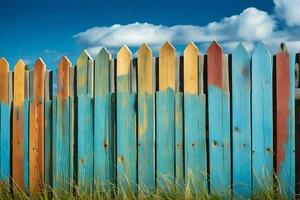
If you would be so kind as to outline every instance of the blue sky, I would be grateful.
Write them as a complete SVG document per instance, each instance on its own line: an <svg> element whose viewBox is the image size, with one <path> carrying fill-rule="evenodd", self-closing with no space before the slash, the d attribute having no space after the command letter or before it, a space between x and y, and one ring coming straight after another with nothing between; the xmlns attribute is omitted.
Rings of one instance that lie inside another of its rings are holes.
<svg viewBox="0 0 300 200"><path fill-rule="evenodd" d="M187 42L194 40L201 51L205 53L208 43L216 38L221 44L226 52L230 52L239 42L243 42L249 51L253 49L256 41L264 41L272 52L276 52L278 46L281 41L286 41L291 51L297 51L300 47L300 0L216 0L202 1L198 0L170 1L146 1L142 0L128 1L86 1L54 0L50 1L10 0L0 0L0 57L6 57L12 67L21 57L26 63L32 66L37 57L42 57L49 68L55 68L61 56L67 55L74 64L78 55L86 48L93 57L104 45L114 55L123 43L128 44L134 54L141 43L148 42L155 55L165 40L171 41L180 55Z"/></svg>

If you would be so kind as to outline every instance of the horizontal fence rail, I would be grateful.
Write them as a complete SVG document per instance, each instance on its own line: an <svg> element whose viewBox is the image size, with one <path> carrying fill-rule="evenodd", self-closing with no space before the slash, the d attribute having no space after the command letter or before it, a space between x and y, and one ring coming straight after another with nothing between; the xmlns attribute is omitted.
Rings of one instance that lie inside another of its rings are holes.
<svg viewBox="0 0 300 200"><path fill-rule="evenodd" d="M3 57L0 60L0 183L16 184L25 191L37 192L47 185L56 190L71 191L76 184L80 190L88 192L96 188L111 190L115 185L122 189L137 192L143 187L151 191L158 189L166 190L169 184L175 184L179 188L189 187L196 192L205 190L215 194L230 189L234 197L248 197L266 185L280 184L285 193L290 197L298 190L299 174L299 135L299 102L294 100L299 98L299 65L300 55L289 53L283 44L277 55L271 55L263 43L258 43L251 56L241 43L231 54L224 54L220 45L215 40L209 47L205 55L199 53L197 46L191 41L184 50L183 56L176 56L176 49L167 41L160 50L158 58L153 58L151 49L145 43L138 49L137 58L133 58L130 49L125 45L117 52L117 58L113 59L108 51L103 47L94 60L85 50L78 58L74 68L66 56L59 61L58 70L46 71L46 65L41 58L37 59L32 70L27 70L23 61L19 60L15 66L13 72L9 71L9 64Z"/></svg>

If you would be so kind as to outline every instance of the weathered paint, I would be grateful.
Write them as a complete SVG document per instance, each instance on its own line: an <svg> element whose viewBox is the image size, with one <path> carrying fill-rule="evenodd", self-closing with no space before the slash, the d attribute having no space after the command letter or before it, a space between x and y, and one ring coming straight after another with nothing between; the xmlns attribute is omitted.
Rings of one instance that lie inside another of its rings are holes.
<svg viewBox="0 0 300 200"><path fill-rule="evenodd" d="M33 89L33 100L30 107L30 117L29 148L29 186L31 192L36 192L42 188L44 184L44 168L45 164L44 159L44 92L45 68L46 68L45 64L40 57L36 62L34 66Z"/></svg>
<svg viewBox="0 0 300 200"><path fill-rule="evenodd" d="M164 44L160 50L159 57L159 80L158 78L159 86L159 90L164 90L168 88L171 88L175 90L175 49L172 45L172 44L167 41Z"/></svg>
<svg viewBox="0 0 300 200"><path fill-rule="evenodd" d="M93 92L91 88L92 88L93 79L89 74L90 68L92 68L92 59L86 50L84 50L81 54L77 60L77 65L76 69L77 75L77 82L76 80L77 85L76 86L77 96L82 95L88 95L91 97L93 96Z"/></svg>
<svg viewBox="0 0 300 200"><path fill-rule="evenodd" d="M137 148L136 117L136 94L130 94L126 92L117 92L116 96L117 100L116 112L117 124L117 170L117 185L122 191L126 191L130 190L134 192L136 191L137 177Z"/></svg>
<svg viewBox="0 0 300 200"><path fill-rule="evenodd" d="M116 170L114 160L115 162L114 155L114 148L115 140L114 142L113 121L116 119L113 119L112 100L112 94L108 93L106 94L96 95L94 101L94 162L94 172L95 186L99 189L111 189L111 185L114 181L115 177L114 171Z"/></svg>
<svg viewBox="0 0 300 200"><path fill-rule="evenodd" d="M8 184L10 179L10 162L11 164L10 156L10 152L11 144L10 139L11 141L10 134L10 106L8 105L4 102L0 102L0 182Z"/></svg>
<svg viewBox="0 0 300 200"><path fill-rule="evenodd" d="M208 187L207 176L207 167L206 144L206 130L205 123L206 125L205 116L205 94L196 95L198 94L188 94L184 93L184 132L185 136L184 141L185 152L184 156L185 160L185 182L187 186L194 191L198 192Z"/></svg>
<svg viewBox="0 0 300 200"><path fill-rule="evenodd" d="M249 55L241 43L233 52L232 57L232 139L233 179L233 192L235 197L243 196L244 198L248 198L250 196L251 186L251 138L250 97L250 60Z"/></svg>
<svg viewBox="0 0 300 200"><path fill-rule="evenodd" d="M110 87L110 64L111 56L109 52L104 48L102 48L100 52L98 54L95 59L95 96L98 95L106 95L109 93Z"/></svg>
<svg viewBox="0 0 300 200"><path fill-rule="evenodd" d="M272 184L273 168L273 96L272 92L273 88L273 77L272 72L273 68L272 57L271 55L263 43L258 43L252 55L252 82L251 80L252 88L252 157L252 191L255 192L258 190L263 188L266 184L268 185Z"/></svg>
<svg viewBox="0 0 300 200"><path fill-rule="evenodd" d="M181 191L184 187L184 143L183 116L183 93L179 92L178 91L175 95L175 182L178 187Z"/></svg>
<svg viewBox="0 0 300 200"><path fill-rule="evenodd" d="M0 87L0 102L4 102L4 103L8 104L9 98L9 65L5 58L0 58L0 78L1 82Z"/></svg>
<svg viewBox="0 0 300 200"><path fill-rule="evenodd" d="M155 188L155 162L154 127L154 101L152 83L153 79L152 60L152 52L147 44L143 44L138 51L138 61L137 74L138 80L137 84L138 88L138 111L138 149L138 183L140 187L144 187L143 189L147 188L148 190L153 191Z"/></svg>
<svg viewBox="0 0 300 200"><path fill-rule="evenodd" d="M199 77L198 70L198 49L194 43L192 42L190 42L184 51L184 60L183 75L183 79L184 85L183 83L185 93L196 94L198 93L198 86L199 88L198 81L198 75Z"/></svg>
<svg viewBox="0 0 300 200"><path fill-rule="evenodd" d="M53 121L56 123L53 123L53 160L52 158L53 164L53 189L57 191L57 190L64 191L70 191L70 162L69 164L70 156L70 115L69 98L59 99L58 97L53 100L53 110L54 108L53 117Z"/></svg>
<svg viewBox="0 0 300 200"><path fill-rule="evenodd" d="M217 193L224 192L230 187L231 183L231 154L230 150L231 146L230 137L230 95L228 90L225 89L229 87L224 85L223 84L223 79L229 79L228 74L223 72L223 66L228 68L228 64L226 63L222 66L223 63L222 58L222 49L217 42L214 41L210 46L207 51L207 60L208 94L208 112L209 134L209 147L210 185L210 189L212 193Z"/></svg>
<svg viewBox="0 0 300 200"><path fill-rule="evenodd" d="M24 95L25 73L25 65L23 61L19 60L15 66L14 73L14 97L13 106L12 139L12 176L14 183L20 187L20 188L25 189L24 179L24 175L25 171L19 169L24 167L25 162L24 159L24 142L25 138L24 127Z"/></svg>
<svg viewBox="0 0 300 200"><path fill-rule="evenodd" d="M69 145L70 151L70 158L69 162L70 170L70 188L71 190L74 186L74 178L75 180L74 174L76 174L75 171L75 166L73 166L77 164L74 163L76 158L75 157L75 110L74 112L75 108L74 98L75 97L71 96L69 98L70 120L70 147ZM77 121L76 122L77 124Z"/></svg>
<svg viewBox="0 0 300 200"><path fill-rule="evenodd" d="M288 198L291 198L294 193L295 185L295 99L295 88L294 90L295 80L294 74L295 68L295 54L289 54L285 49L276 54L276 119L277 127L276 125L277 149L277 156L276 171L278 175L278 180L282 187L283 191L287 194Z"/></svg>
<svg viewBox="0 0 300 200"><path fill-rule="evenodd" d="M130 92L131 90L131 81L130 77L131 71L131 59L132 55L131 52L125 44L119 51L117 55L117 60L116 79L116 85L117 91L122 92Z"/></svg>
<svg viewBox="0 0 300 200"><path fill-rule="evenodd" d="M162 189L166 189L168 184L174 184L175 178L175 117L175 95L174 90L170 88L166 90L156 92L156 162L157 184L158 188Z"/></svg>
<svg viewBox="0 0 300 200"><path fill-rule="evenodd" d="M44 169L45 177L45 184L50 187L52 187L53 172L52 169L53 157L52 152L53 132L53 128L55 124L52 122L53 108L53 101L48 100L46 101L45 102L44 108L45 110L44 114L45 120L45 144L44 142L45 148L45 171Z"/></svg>
<svg viewBox="0 0 300 200"><path fill-rule="evenodd" d="M94 148L93 141L94 141L93 134L93 99L86 95L78 95L77 110L78 127L77 134L77 139L78 145L77 143L78 158L77 162L78 168L78 172L77 176L79 189L84 192L88 192L92 191L93 187L94 180L93 159Z"/></svg>

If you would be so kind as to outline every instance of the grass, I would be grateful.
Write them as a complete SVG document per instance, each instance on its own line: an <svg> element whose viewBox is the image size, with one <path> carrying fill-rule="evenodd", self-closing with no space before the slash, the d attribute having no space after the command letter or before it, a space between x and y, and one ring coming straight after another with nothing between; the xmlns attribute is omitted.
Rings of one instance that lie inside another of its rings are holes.
<svg viewBox="0 0 300 200"><path fill-rule="evenodd" d="M44 187L40 193L33 194L29 194L25 192L20 188L15 185L10 187L4 184L0 184L0 200L8 200L12 199L23 200L27 199L40 200L58 199L61 200L88 200L92 199L99 200L110 200L114 199L119 200L123 199L128 200L177 200L181 199L192 200L192 199L199 200L216 200L223 199L230 196L231 192L229 187L227 191L223 191L218 194L209 194L204 188L200 188L196 193L193 186L186 186L185 188L179 189L175 184L171 184L167 180L164 185L164 189L159 189L156 191L149 191L146 187L138 186L138 193L132 192L134 191L130 189L126 191L111 184L110 185L109 189L104 190L100 188L95 188L93 192L84 192L77 187L73 187L72 192L64 191L55 191L48 187ZM287 199L287 197L279 186L264 185L257 192L252 195L250 199L254 199L271 200L275 199L278 200L283 200ZM237 199L243 199L242 197Z"/></svg>

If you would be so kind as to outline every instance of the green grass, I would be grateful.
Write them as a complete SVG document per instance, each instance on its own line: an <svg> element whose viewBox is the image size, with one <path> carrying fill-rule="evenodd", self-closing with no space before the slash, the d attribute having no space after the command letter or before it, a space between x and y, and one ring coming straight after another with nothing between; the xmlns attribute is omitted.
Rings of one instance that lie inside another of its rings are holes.
<svg viewBox="0 0 300 200"><path fill-rule="evenodd" d="M133 200L175 200L184 199L191 200L189 199L206 200L215 200L222 199L226 196L228 197L230 194L230 188L228 191L224 191L218 194L211 195L207 193L204 189L200 189L199 192L195 192L190 186L180 190L174 185L167 183L165 189L151 192L144 187L139 187L139 192L136 194L131 191L125 191L118 188L112 186L111 189L104 192L100 189L96 189L92 192L87 193L80 191L77 186L73 188L72 192L62 191L59 192L51 190L49 187L45 187L40 193L36 194L29 194L23 191L19 188L15 186L11 187L7 187L7 185L1 184L0 187L0 200L21 199L19 200L28 199L40 200L57 199L66 200L70 199L79 200L87 200L91 199L100 200L124 199ZM283 200L287 199L282 191L279 187L266 186L252 195L251 199L274 200L272 199Z"/></svg>

